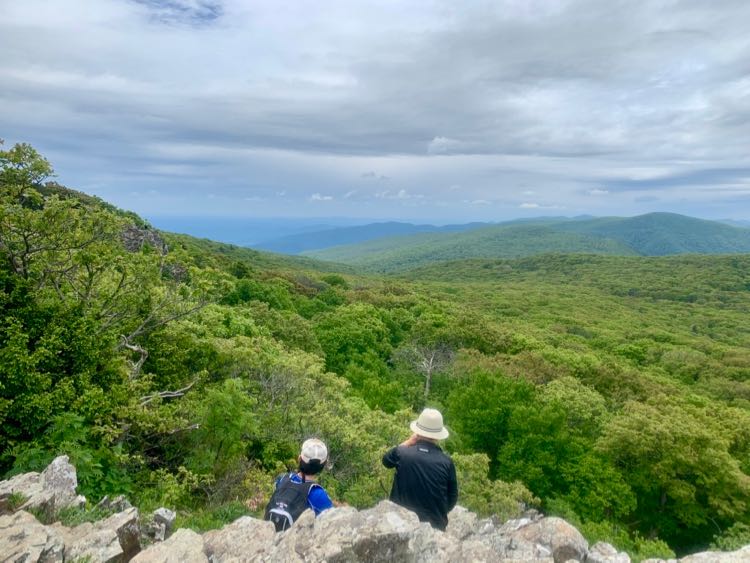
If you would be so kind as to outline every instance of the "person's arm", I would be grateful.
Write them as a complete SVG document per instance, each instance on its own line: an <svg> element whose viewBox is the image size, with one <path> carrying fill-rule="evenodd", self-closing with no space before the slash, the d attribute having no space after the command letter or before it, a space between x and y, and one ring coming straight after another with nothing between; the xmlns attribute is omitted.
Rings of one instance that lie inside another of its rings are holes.
<svg viewBox="0 0 750 563"><path fill-rule="evenodd" d="M310 489L308 496L308 504L314 512L316 516L334 506L326 491L320 486L315 485Z"/></svg>
<svg viewBox="0 0 750 563"><path fill-rule="evenodd" d="M458 495L458 491L457 478L456 473L455 466L451 460L450 466L447 495L449 511L453 509L457 503Z"/></svg>
<svg viewBox="0 0 750 563"><path fill-rule="evenodd" d="M398 466L400 460L400 456L398 450L398 446L392 448L385 453L382 459L383 465L387 468L394 468Z"/></svg>
<svg viewBox="0 0 750 563"><path fill-rule="evenodd" d="M419 436L413 433L411 436L396 447L392 448L383 456L382 461L383 465L387 468L393 468L397 467L400 460L399 447L409 447L413 446L417 443Z"/></svg>

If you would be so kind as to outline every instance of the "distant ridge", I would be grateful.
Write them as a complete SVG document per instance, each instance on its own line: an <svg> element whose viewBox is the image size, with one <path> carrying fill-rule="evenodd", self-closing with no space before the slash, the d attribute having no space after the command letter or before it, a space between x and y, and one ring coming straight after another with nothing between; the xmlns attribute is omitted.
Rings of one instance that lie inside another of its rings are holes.
<svg viewBox="0 0 750 563"><path fill-rule="evenodd" d="M646 256L660 256L689 253L694 254L718 254L750 252L750 229L726 225L719 222L700 219L672 213L657 212L628 218L601 218L563 224L556 227L562 230L601 236L619 241L633 249L636 253Z"/></svg>
<svg viewBox="0 0 750 563"><path fill-rule="evenodd" d="M354 244L374 239L386 237L431 232L457 232L469 230L487 225L487 223L472 223L457 225L438 226L430 225L418 225L401 222L383 222L358 226L334 228L285 236L263 241L252 246L255 248L285 254L299 254L303 252L350 244Z"/></svg>
<svg viewBox="0 0 750 563"><path fill-rule="evenodd" d="M406 270L435 262L473 258L514 258L546 253L584 253L622 255L662 256L680 254L726 254L750 252L750 229L731 226L718 222L699 219L671 213L652 213L628 218L617 217L562 219L558 218L511 222L454 233L422 233L405 236L382 238L361 243L305 253L312 257L353 265L370 271L391 272Z"/></svg>

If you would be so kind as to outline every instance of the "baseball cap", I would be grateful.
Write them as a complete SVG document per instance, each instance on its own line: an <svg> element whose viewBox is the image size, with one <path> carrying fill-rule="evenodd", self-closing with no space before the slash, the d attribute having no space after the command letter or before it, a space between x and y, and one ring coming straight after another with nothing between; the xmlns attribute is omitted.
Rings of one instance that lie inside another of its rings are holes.
<svg viewBox="0 0 750 563"><path fill-rule="evenodd" d="M305 441L302 445L300 456L304 462L308 463L313 460L317 460L322 463L327 460L328 452L327 448L324 442L316 438L312 438Z"/></svg>

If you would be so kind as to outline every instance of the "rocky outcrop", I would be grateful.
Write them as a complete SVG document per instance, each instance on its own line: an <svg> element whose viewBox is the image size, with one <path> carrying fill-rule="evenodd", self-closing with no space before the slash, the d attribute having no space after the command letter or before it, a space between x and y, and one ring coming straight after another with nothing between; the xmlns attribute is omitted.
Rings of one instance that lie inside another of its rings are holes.
<svg viewBox="0 0 750 563"><path fill-rule="evenodd" d="M85 497L78 496L76 491L77 485L77 476L75 467L69 463L69 456L59 456L41 473L33 472L17 475L9 480L0 482L0 514L18 510L28 510L32 509L47 514L52 514L61 509L72 506L83 506L86 501Z"/></svg>
<svg viewBox="0 0 750 563"><path fill-rule="evenodd" d="M630 559L628 555L624 553L618 553L615 547L608 543L602 542L598 542L592 546L588 554L587 553L586 563L630 563Z"/></svg>
<svg viewBox="0 0 750 563"><path fill-rule="evenodd" d="M154 511L150 521L143 530L144 535L151 541L163 541L171 535L176 516L175 512L164 507L162 507Z"/></svg>
<svg viewBox="0 0 750 563"><path fill-rule="evenodd" d="M68 561L158 563L323 562L333 563L380 562L472 562L501 561L509 563L630 563L630 556L601 541L590 547L579 531L564 520L531 512L502 524L491 519L478 519L476 515L461 507L453 509L445 533L419 521L415 514L388 501L383 501L373 508L359 511L350 507L334 508L317 517L307 510L289 530L277 534L270 523L246 516L202 536L190 530L180 529L170 535L176 514L165 508L156 510L149 525L156 525L164 542L147 535L147 542L155 542L141 551L141 533L138 511L122 498L104 500L97 506L120 511L100 521L67 527L58 522L48 526L42 524L31 514L23 510L0 515L0 561L52 563ZM67 459L60 458L41 474L25 474L0 484L0 490L15 495L11 504L6 503L6 511L36 499L36 506L62 506L76 502L75 469L71 473ZM731 553L705 552L682 558L679 563L727 563L750 562L750 546ZM653 559L648 563L677 563Z"/></svg>
<svg viewBox="0 0 750 563"><path fill-rule="evenodd" d="M647 559L642 561L642 563L675 563L677 560L680 563L746 563L750 562L750 544L739 550L732 552L704 552L690 555L678 560Z"/></svg>
<svg viewBox="0 0 750 563"><path fill-rule="evenodd" d="M7 513L0 517L0 557L2 561L45 562L81 561L102 562L121 562L130 560L141 548L138 510L121 497L112 501L105 499L97 506L102 509L125 508L123 510L95 523L84 523L74 527L67 527L58 522L45 527L28 509L45 518L52 518L60 509L85 504L85 498L77 494L77 473L67 456L59 456L41 473L26 473L0 483L0 495L2 510Z"/></svg>
<svg viewBox="0 0 750 563"><path fill-rule="evenodd" d="M157 230L149 228L130 224L121 232L121 237L123 244L127 250L133 252L140 251L144 245L150 245L163 255L167 253L167 245Z"/></svg>
<svg viewBox="0 0 750 563"><path fill-rule="evenodd" d="M50 563L64 561L64 543L57 531L38 522L34 516L23 511L12 514L0 516L0 555L3 561L12 561Z"/></svg>
<svg viewBox="0 0 750 563"><path fill-rule="evenodd" d="M204 541L202 537L194 531L186 529L180 529L164 542L158 543L143 551L134 557L130 563L206 563L209 561L204 552Z"/></svg>

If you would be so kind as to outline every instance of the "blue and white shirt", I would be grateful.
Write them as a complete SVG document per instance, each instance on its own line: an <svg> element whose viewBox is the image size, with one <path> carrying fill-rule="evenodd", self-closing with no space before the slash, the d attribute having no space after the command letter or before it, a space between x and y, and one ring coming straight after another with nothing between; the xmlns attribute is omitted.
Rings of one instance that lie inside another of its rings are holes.
<svg viewBox="0 0 750 563"><path fill-rule="evenodd" d="M317 516L324 511L333 507L333 503L324 488L316 483L309 491L307 501L309 508L314 511L315 515ZM288 474L291 481L300 484L303 482L302 478L295 472L293 472ZM277 489L281 480L285 475L281 475L276 479L275 484Z"/></svg>

